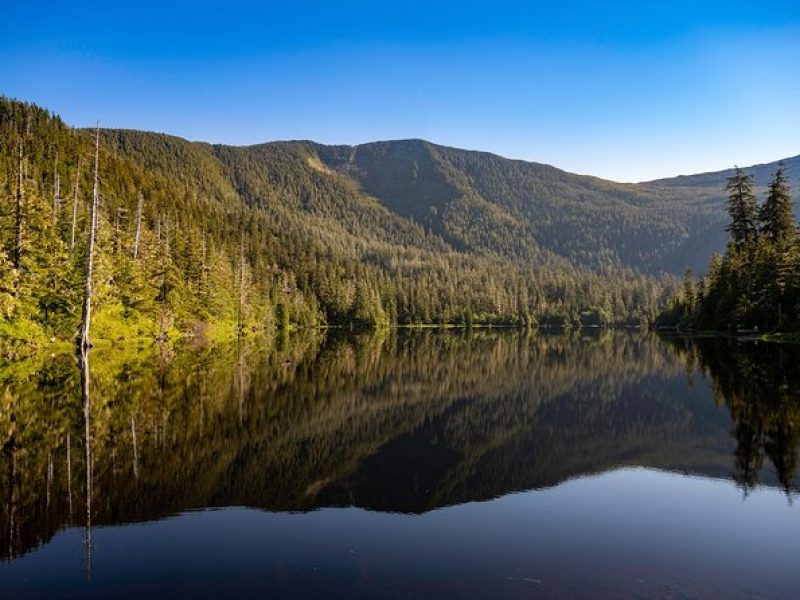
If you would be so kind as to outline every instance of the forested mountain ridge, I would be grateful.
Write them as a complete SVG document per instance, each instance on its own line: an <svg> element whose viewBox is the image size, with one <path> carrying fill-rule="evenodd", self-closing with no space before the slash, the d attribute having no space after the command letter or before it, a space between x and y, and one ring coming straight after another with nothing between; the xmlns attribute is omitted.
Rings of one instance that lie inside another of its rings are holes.
<svg viewBox="0 0 800 600"><path fill-rule="evenodd" d="M515 260L531 260L543 251L565 258L572 263L596 269L623 265L651 274L682 271L670 258L690 231L691 218L706 207L693 205L686 199L628 184L621 184L569 173L547 165L507 159L489 153L468 151L434 145L420 140L369 143L354 147L316 147L325 163L355 178L365 191L396 211L424 223L459 248L477 251L488 249ZM683 212L677 220L669 212L669 204L677 204Z"/></svg>
<svg viewBox="0 0 800 600"><path fill-rule="evenodd" d="M721 199L726 199L725 188L728 179L736 173L735 167L726 170L666 178L645 182L639 185L650 187L670 189L678 187L689 189L698 194ZM753 178L756 189L759 193L765 192L774 175L779 163L783 163L787 177L793 184L792 188L795 195L800 191L800 155L778 161L750 166L743 169Z"/></svg>
<svg viewBox="0 0 800 600"><path fill-rule="evenodd" d="M680 269L690 268L696 273L702 273L707 270L709 257L715 252L721 252L726 248L727 238L725 231L727 216L724 209L727 200L726 185L728 180L735 172L735 167L727 170L668 178L640 183L641 187L650 189L659 194L671 194L676 197L691 198L698 203L714 207L708 221L696 223L698 227L686 242L688 251L681 254L684 265L678 260L671 271L676 272ZM765 196L768 186L781 162L791 184L791 192L795 198L800 197L800 155L778 161L750 166L741 170L753 177L756 193L761 199ZM796 207L796 216L800 219L800 207Z"/></svg>
<svg viewBox="0 0 800 600"><path fill-rule="evenodd" d="M411 140L348 146L326 146L310 142L276 142L244 147L198 143L159 133L100 129L97 295L97 337L164 336L211 328L302 327L327 324L374 325L414 323L497 324L646 322L654 317L677 286L674 274L684 270L689 258L704 264L713 247L712 231L724 229L724 207L716 199L662 184L620 184L565 172L549 166ZM39 336L68 338L77 327L85 260L94 131L73 129L41 107L0 98L0 338L22 340Z"/></svg>
<svg viewBox="0 0 800 600"><path fill-rule="evenodd" d="M523 263L536 259L566 260L574 266L595 269L625 267L649 274L682 274L688 266L700 271L712 252L724 248L724 187L730 170L633 184L618 183L594 177L573 174L545 164L509 159L489 153L451 148L416 139L366 143L355 146L328 146L309 141L275 142L243 147L186 142L178 138L118 129L109 133L122 150L136 160L153 160L138 156L149 134L177 145L171 167L190 173L193 165L207 164L217 180L221 169L250 205L265 208L292 199L292 208L333 217L346 224L358 221L361 227L371 217L381 219L373 224L371 234L397 241L399 235L420 245L419 225L428 235L423 246L481 254L494 254ZM761 191L777 167L776 162L744 169L753 175ZM800 156L784 161L791 180L795 170L800 176ZM217 186L221 194L231 194L228 180ZM191 164L180 157L197 154ZM334 207L329 200L347 198ZM392 213L380 211L374 200ZM212 153L221 164L211 164Z"/></svg>
<svg viewBox="0 0 800 600"><path fill-rule="evenodd" d="M509 159L485 152L461 150L414 139L362 144L355 146L328 146L311 142L276 142L237 150L253 166L267 169L253 154L267 155L265 147L303 147L304 160L321 173L344 175L357 189L374 198L395 213L414 220L459 251L496 254L523 263L544 256L567 259L571 264L597 269L624 266L649 274L682 274L687 267L702 272L712 252L725 248L725 182L729 171L632 184L617 183L590 176L572 174L549 165ZM746 169L763 188L777 167L777 162ZM800 158L785 160L790 178L795 170L800 171Z"/></svg>

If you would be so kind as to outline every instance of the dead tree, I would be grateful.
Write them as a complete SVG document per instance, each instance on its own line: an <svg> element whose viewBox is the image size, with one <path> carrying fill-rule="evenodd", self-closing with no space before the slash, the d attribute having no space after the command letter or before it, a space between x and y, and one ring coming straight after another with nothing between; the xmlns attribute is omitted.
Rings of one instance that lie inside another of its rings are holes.
<svg viewBox="0 0 800 600"><path fill-rule="evenodd" d="M244 242L244 234L242 231L240 238L239 276L238 287L238 320L237 329L240 335L242 334L244 327L244 317L243 313L244 309L245 275L245 265Z"/></svg>
<svg viewBox="0 0 800 600"><path fill-rule="evenodd" d="M71 456L71 436L68 431L66 439L66 459L67 481L68 504L69 512L69 523L72 524L73 512L72 483Z"/></svg>
<svg viewBox="0 0 800 600"><path fill-rule="evenodd" d="M138 198L138 203L136 220L135 231L134 243L133 250L133 258L137 259L138 257L140 241L141 227L143 204L143 194L139 191Z"/></svg>
<svg viewBox="0 0 800 600"><path fill-rule="evenodd" d="M53 207L53 214L54 226L58 226L58 217L60 202L60 177L58 171L58 153L56 150L54 161L54 184Z"/></svg>
<svg viewBox="0 0 800 600"><path fill-rule="evenodd" d="M70 240L70 251L73 251L75 244L76 226L78 206L81 161L79 156L78 158L76 176L74 189L74 193L72 211L72 216Z"/></svg>
<svg viewBox="0 0 800 600"><path fill-rule="evenodd" d="M132 451L133 451L132 464L134 479L138 479L138 453L137 438L135 418L132 414L130 421L131 425Z"/></svg>
<svg viewBox="0 0 800 600"><path fill-rule="evenodd" d="M15 208L15 237L13 253L13 265L16 270L20 269L22 250L22 232L23 210L23 149L22 140L20 139L18 147L18 167L17 186Z"/></svg>
<svg viewBox="0 0 800 600"><path fill-rule="evenodd" d="M89 232L89 244L87 254L86 270L80 339L79 344L83 350L92 346L89 336L91 319L91 304L93 285L93 274L95 243L97 230L99 197L99 177L98 173L99 161L99 125L96 130L93 193L90 215Z"/></svg>

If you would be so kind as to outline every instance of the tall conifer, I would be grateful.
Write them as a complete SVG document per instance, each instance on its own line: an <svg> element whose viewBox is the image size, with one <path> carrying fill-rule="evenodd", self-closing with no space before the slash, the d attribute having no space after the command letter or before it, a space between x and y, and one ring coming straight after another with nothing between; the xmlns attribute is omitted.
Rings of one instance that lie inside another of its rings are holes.
<svg viewBox="0 0 800 600"><path fill-rule="evenodd" d="M726 189L729 193L728 210L730 222L726 230L730 235L731 241L736 247L740 248L750 241L754 241L757 234L757 216L758 206L753 184L752 178L737 166L735 172L728 180Z"/></svg>
<svg viewBox="0 0 800 600"><path fill-rule="evenodd" d="M759 212L759 219L761 231L770 242L782 242L792 238L796 232L792 198L783 163L781 163L770 185L766 199Z"/></svg>

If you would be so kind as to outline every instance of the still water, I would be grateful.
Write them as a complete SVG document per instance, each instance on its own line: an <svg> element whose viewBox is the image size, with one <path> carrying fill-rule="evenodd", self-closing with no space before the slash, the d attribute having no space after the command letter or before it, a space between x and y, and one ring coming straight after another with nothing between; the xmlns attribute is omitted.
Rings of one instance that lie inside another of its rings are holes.
<svg viewBox="0 0 800 600"><path fill-rule="evenodd" d="M95 349L84 366L68 355L0 366L0 565L0 598L72 597L509 598L800 598L800 508L795 506L800 425L800 357L793 347L668 339L612 331L566 334L429 331L358 336L298 334L271 340L254 339L233 347L168 349Z"/></svg>

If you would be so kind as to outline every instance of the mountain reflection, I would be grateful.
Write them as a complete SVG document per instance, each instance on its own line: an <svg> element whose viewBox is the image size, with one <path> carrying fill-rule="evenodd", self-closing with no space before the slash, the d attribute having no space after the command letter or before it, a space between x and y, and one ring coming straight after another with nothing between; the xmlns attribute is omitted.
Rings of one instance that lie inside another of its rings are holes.
<svg viewBox="0 0 800 600"><path fill-rule="evenodd" d="M0 503L1 551L9 559L47 542L61 527L85 526L88 567L92 526L149 520L196 508L243 505L278 511L303 511L325 506L357 506L382 511L421 512L448 505L496 497L513 491L553 486L566 479L625 466L640 466L735 479L747 493L757 482L781 486L788 494L795 488L800 412L797 354L787 348L673 340L608 331L559 335L515 332L424 332L345 336L300 333L273 339L249 340L239 346L185 350L174 354L157 347L131 352L93 350L90 362L60 355L39 363L14 363L0 368Z"/></svg>

